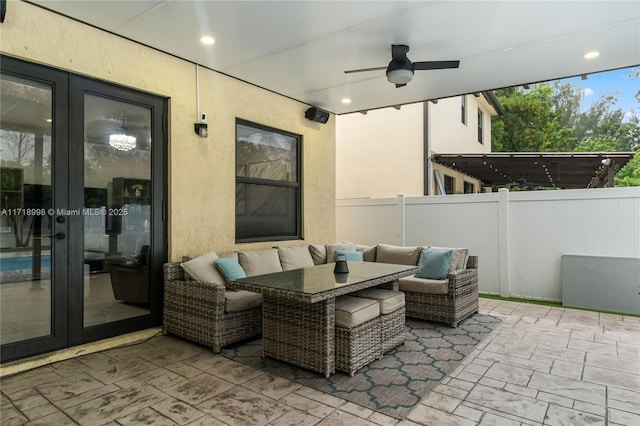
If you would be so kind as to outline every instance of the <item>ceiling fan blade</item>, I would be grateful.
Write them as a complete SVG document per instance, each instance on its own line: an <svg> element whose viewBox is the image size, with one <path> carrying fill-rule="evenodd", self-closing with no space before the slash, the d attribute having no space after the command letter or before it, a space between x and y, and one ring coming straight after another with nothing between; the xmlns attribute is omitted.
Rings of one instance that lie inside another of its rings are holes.
<svg viewBox="0 0 640 426"><path fill-rule="evenodd" d="M393 45L391 46L392 50L392 60L396 61L403 62L407 60L407 53L409 50L409 46L405 45Z"/></svg>
<svg viewBox="0 0 640 426"><path fill-rule="evenodd" d="M460 63L459 59L454 61L431 61L413 62L413 70L426 70L445 69L458 68Z"/></svg>
<svg viewBox="0 0 640 426"><path fill-rule="evenodd" d="M398 88L403 87L407 85L408 84L404 83L402 84L396 84L395 87Z"/></svg>
<svg viewBox="0 0 640 426"><path fill-rule="evenodd" d="M364 72L382 70L386 70L387 68L387 66L382 66L384 67L375 67L371 68L357 69L344 71L344 73L351 73Z"/></svg>

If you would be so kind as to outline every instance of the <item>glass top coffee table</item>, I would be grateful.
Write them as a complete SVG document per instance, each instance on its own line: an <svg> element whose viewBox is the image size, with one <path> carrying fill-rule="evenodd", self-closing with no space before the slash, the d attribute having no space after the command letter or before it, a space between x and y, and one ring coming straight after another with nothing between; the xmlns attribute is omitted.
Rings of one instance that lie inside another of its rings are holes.
<svg viewBox="0 0 640 426"><path fill-rule="evenodd" d="M228 284L230 288L246 290L261 293L263 297L263 355L296 365L322 374L326 377L335 372L335 298L366 288L384 285L392 285L399 278L414 274L417 268L413 266L368 262L349 262L348 266L350 271L348 274L334 274L335 263L239 279Z"/></svg>

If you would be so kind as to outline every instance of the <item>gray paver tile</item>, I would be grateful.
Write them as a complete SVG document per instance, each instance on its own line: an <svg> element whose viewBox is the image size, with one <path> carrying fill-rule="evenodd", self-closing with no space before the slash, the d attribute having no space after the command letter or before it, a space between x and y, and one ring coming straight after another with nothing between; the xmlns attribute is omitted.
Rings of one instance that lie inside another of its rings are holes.
<svg viewBox="0 0 640 426"><path fill-rule="evenodd" d="M260 393L273 399L279 399L301 388L302 385L290 381L280 377L269 374L263 374L250 380L243 384L243 387Z"/></svg>
<svg viewBox="0 0 640 426"><path fill-rule="evenodd" d="M310 426L315 425L323 419L316 417L312 415L296 409L294 409L289 411L283 415L274 420L269 424L272 426Z"/></svg>
<svg viewBox="0 0 640 426"><path fill-rule="evenodd" d="M640 373L640 360L631 359L614 356L605 355L594 353L587 353L586 360L586 365L594 366L621 372Z"/></svg>
<svg viewBox="0 0 640 426"><path fill-rule="evenodd" d="M99 398L94 399L66 409L65 413L74 420L83 425L91 426L105 423L108 421L127 416L167 398L167 395L148 385L142 385L120 390Z"/></svg>
<svg viewBox="0 0 640 426"><path fill-rule="evenodd" d="M606 410L605 406L592 404L581 401L574 401L573 408L577 410L603 417L606 415Z"/></svg>
<svg viewBox="0 0 640 426"><path fill-rule="evenodd" d="M508 354L503 354L492 352L489 350L484 350L478 357L482 359L494 362L518 367L531 370L545 372L549 372L551 368L553 361L552 359L544 358L544 360L539 360L527 359L511 356Z"/></svg>
<svg viewBox="0 0 640 426"><path fill-rule="evenodd" d="M481 420L478 424L478 426L519 426L521 423L517 421L491 413L485 413Z"/></svg>
<svg viewBox="0 0 640 426"><path fill-rule="evenodd" d="M170 419L162 415L156 411L148 407L124 417L117 419L117 423L123 426L131 426L143 424L158 426L174 426L177 424Z"/></svg>
<svg viewBox="0 0 640 426"><path fill-rule="evenodd" d="M486 350L493 352L504 354L515 357L527 359L532 355L537 345L535 342L515 341L501 337L496 337L486 348Z"/></svg>
<svg viewBox="0 0 640 426"><path fill-rule="evenodd" d="M447 412L431 408L425 405L418 405L409 415L407 418L412 421L425 425L450 425L473 426L476 422Z"/></svg>
<svg viewBox="0 0 640 426"><path fill-rule="evenodd" d="M206 414L189 405L182 401L172 398L170 398L152 406L155 410L179 425L185 425L194 421L204 416Z"/></svg>
<svg viewBox="0 0 640 426"><path fill-rule="evenodd" d="M564 426L587 425L605 425L605 418L573 409L551 404L547 412L544 423L550 426Z"/></svg>
<svg viewBox="0 0 640 426"><path fill-rule="evenodd" d="M474 421L478 421L482 418L483 412L479 410L467 406L463 403L456 408L453 413L458 416Z"/></svg>
<svg viewBox="0 0 640 426"><path fill-rule="evenodd" d="M324 404L301 395L293 393L281 398L279 401L289 406L310 414L314 416L322 418L327 416L333 412L335 408Z"/></svg>
<svg viewBox="0 0 640 426"><path fill-rule="evenodd" d="M446 412L451 413L455 410L462 401L459 399L455 398L445 395L433 392L430 392L421 402L421 404Z"/></svg>
<svg viewBox="0 0 640 426"><path fill-rule="evenodd" d="M201 375L170 387L163 390L167 394L193 405L197 405L202 401L216 395L232 389L235 385L219 378L205 373Z"/></svg>
<svg viewBox="0 0 640 426"><path fill-rule="evenodd" d="M496 363L486 372L485 377L491 378L509 383L525 386L529 381L533 373L533 370L523 368L499 363Z"/></svg>
<svg viewBox="0 0 640 426"><path fill-rule="evenodd" d="M74 426L78 424L62 412L58 411L46 416L29 422L24 424L24 426L53 426L51 425L60 426ZM3 426L5 425L4 420L3 421Z"/></svg>
<svg viewBox="0 0 640 426"><path fill-rule="evenodd" d="M211 415L213 417L232 425L241 424L260 426L265 425L283 415L292 408L259 394L237 386L232 389L217 395L198 404L196 408Z"/></svg>
<svg viewBox="0 0 640 426"><path fill-rule="evenodd" d="M537 422L543 422L548 403L538 400L509 392L480 385L477 385L470 393L466 400L482 406L508 413L512 413L524 418Z"/></svg>
<svg viewBox="0 0 640 426"><path fill-rule="evenodd" d="M627 412L628 411L623 411L611 408L608 408L608 418L610 422L617 423L625 425L636 425L640 424L640 415Z"/></svg>
<svg viewBox="0 0 640 426"><path fill-rule="evenodd" d="M583 379L586 382L597 383L613 387L622 388L638 392L640 391L640 375L624 373L622 372L595 367L587 365L584 370Z"/></svg>
<svg viewBox="0 0 640 426"><path fill-rule="evenodd" d="M551 370L551 374L574 379L579 380L581 379L583 370L583 365L559 360L555 360Z"/></svg>
<svg viewBox="0 0 640 426"><path fill-rule="evenodd" d="M591 403L604 405L605 399L605 387L600 385L543 373L535 372L528 386L545 392Z"/></svg>

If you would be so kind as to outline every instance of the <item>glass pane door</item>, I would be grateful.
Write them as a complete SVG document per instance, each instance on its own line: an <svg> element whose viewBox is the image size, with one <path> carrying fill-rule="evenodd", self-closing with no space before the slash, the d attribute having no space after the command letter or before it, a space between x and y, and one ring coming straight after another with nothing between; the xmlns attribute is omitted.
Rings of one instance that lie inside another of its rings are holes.
<svg viewBox="0 0 640 426"><path fill-rule="evenodd" d="M0 134L0 295L1 302L0 317L0 337L2 345L52 335L52 277L53 259L51 211L52 206L52 89L50 85L2 73L0 84L1 97Z"/></svg>
<svg viewBox="0 0 640 426"><path fill-rule="evenodd" d="M84 223L83 271L84 283L84 299L83 322L85 328L134 317L150 314L150 285L151 207L151 134L152 113L151 108L92 94L84 94L84 203L82 215Z"/></svg>

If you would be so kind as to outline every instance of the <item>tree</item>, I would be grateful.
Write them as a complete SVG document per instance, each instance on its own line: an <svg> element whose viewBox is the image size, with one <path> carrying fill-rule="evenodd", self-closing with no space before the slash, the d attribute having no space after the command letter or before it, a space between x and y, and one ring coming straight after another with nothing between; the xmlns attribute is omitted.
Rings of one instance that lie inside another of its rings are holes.
<svg viewBox="0 0 640 426"><path fill-rule="evenodd" d="M587 152L621 152L638 151L640 143L640 115L633 110L629 113L615 107L619 93L615 92L606 93L594 102L584 112L581 107L584 96L580 85L556 82L552 85L548 83L535 85L529 90L516 87L496 91L496 95L505 109L504 116L495 118L492 123L492 145L494 151L519 152L533 151L564 152L578 151ZM640 160L637 153L632 160L615 176L616 186L640 186ZM629 78L640 77L640 71L635 71ZM640 105L640 90L635 96Z"/></svg>
<svg viewBox="0 0 640 426"><path fill-rule="evenodd" d="M525 90L518 87L503 89L496 91L496 95L506 111L505 115L492 122L492 144L494 151L517 152L533 152L557 150L558 147L566 145L570 138L571 130L562 126L559 119L559 115L554 112L553 87L547 84L535 85L531 90Z"/></svg>

